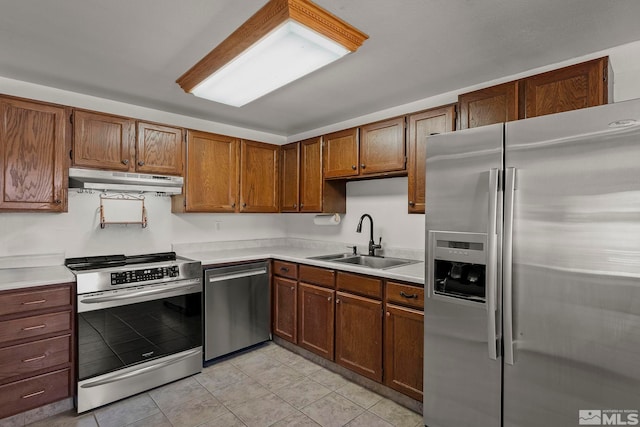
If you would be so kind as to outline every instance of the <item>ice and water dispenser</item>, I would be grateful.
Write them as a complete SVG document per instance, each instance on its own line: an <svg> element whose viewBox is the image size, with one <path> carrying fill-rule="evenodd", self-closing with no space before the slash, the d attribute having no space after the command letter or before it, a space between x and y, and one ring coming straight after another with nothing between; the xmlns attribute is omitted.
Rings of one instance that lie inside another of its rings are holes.
<svg viewBox="0 0 640 427"><path fill-rule="evenodd" d="M486 301L486 289L487 255L486 251L487 245L485 233L479 233L447 232L429 231L429 291L431 297L437 298L441 296L453 302L450 298L454 298L460 301L470 301L482 303Z"/></svg>

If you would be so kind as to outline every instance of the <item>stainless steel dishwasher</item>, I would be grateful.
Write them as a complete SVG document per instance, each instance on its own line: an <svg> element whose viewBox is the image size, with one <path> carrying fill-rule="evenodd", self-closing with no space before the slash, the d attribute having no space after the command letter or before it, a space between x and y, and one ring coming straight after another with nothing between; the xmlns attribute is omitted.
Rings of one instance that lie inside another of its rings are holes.
<svg viewBox="0 0 640 427"><path fill-rule="evenodd" d="M269 278L269 261L215 268L205 270L204 302L205 306L204 317L204 357L207 361L224 355L271 339L270 330L270 301Z"/></svg>

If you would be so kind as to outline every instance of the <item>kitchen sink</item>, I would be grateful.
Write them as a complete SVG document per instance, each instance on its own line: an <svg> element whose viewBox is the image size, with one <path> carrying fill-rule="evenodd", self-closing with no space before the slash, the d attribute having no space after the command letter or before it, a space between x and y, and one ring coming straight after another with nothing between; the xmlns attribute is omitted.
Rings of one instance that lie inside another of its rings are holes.
<svg viewBox="0 0 640 427"><path fill-rule="evenodd" d="M309 259L321 260L338 263L355 265L377 269L384 269L397 267L416 263L421 261L407 259L386 257L363 255L355 255L348 253L344 254L335 254L310 257Z"/></svg>

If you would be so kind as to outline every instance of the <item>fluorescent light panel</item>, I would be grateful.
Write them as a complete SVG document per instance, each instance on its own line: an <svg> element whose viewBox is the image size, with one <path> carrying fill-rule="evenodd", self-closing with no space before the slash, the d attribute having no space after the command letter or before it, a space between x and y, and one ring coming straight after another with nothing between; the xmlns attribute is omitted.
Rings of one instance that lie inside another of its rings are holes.
<svg viewBox="0 0 640 427"><path fill-rule="evenodd" d="M218 70L195 87L191 92L196 96L236 107L240 107L314 71L340 58L350 52L344 46L308 28L293 20L289 19L262 38L233 60Z"/></svg>

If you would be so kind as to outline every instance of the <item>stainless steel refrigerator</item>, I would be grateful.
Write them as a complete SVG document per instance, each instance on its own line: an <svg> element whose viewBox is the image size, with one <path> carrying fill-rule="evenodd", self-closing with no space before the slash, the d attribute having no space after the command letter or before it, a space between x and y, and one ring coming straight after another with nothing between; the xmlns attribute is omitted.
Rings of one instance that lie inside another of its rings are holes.
<svg viewBox="0 0 640 427"><path fill-rule="evenodd" d="M424 424L430 427L560 427L584 425L634 425L640 409L640 99L620 103L433 136L427 140L426 191L426 280L424 362Z"/></svg>

